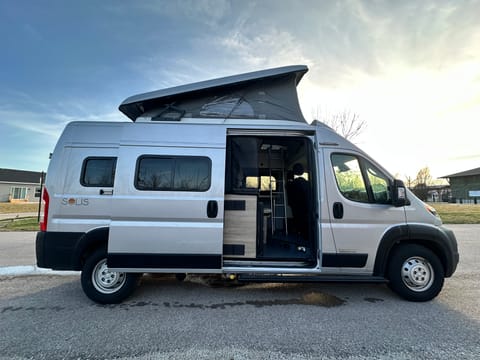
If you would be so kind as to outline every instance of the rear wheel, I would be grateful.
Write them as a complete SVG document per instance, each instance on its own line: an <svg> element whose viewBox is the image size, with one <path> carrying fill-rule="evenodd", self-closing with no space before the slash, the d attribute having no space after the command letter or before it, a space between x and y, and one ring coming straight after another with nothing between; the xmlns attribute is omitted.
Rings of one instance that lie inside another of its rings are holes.
<svg viewBox="0 0 480 360"><path fill-rule="evenodd" d="M411 244L400 246L394 249L389 263L388 270L389 284L390 288L402 297L410 301L428 301L437 296L443 287L444 279L444 269L437 255L427 248L419 245Z"/></svg>
<svg viewBox="0 0 480 360"><path fill-rule="evenodd" d="M110 271L107 266L106 252L102 249L97 249L92 255L88 257L83 268L81 276L81 281L82 287L86 295L92 300L101 304L120 303L132 294L136 287L139 278L138 274Z"/></svg>

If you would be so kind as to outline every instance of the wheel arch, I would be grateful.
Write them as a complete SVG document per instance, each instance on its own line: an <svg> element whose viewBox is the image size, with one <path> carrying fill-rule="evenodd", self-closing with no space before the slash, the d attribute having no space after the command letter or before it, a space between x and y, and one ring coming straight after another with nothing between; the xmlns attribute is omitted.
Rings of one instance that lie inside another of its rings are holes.
<svg viewBox="0 0 480 360"><path fill-rule="evenodd" d="M74 251L74 264L75 270L82 270L84 264L87 257L91 254L97 249L103 247L104 247L106 251L108 245L109 229L108 227L103 227L94 229L82 235L77 244Z"/></svg>
<svg viewBox="0 0 480 360"><path fill-rule="evenodd" d="M445 277L450 277L455 271L458 261L458 252L456 240L453 232L443 227L434 226L425 224L406 224L404 225L396 226L388 230L381 239L377 252L374 267L374 275L385 277L389 260L394 249L398 246L406 244L414 244L421 245L429 249L437 255L445 271Z"/></svg>

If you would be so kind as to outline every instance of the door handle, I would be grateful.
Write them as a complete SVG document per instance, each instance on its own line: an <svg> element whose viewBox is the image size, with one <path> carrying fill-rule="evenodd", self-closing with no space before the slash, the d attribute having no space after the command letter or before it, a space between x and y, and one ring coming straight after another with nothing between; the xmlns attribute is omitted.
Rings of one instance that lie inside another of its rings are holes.
<svg viewBox="0 0 480 360"><path fill-rule="evenodd" d="M343 217L344 212L343 205L341 202L335 202L333 205L333 215L335 219L342 219Z"/></svg>
<svg viewBox="0 0 480 360"><path fill-rule="evenodd" d="M218 205L217 201L213 200L209 200L207 206L207 214L208 218L216 218L218 214Z"/></svg>
<svg viewBox="0 0 480 360"><path fill-rule="evenodd" d="M102 195L113 195L113 190L108 190L100 189L99 194Z"/></svg>

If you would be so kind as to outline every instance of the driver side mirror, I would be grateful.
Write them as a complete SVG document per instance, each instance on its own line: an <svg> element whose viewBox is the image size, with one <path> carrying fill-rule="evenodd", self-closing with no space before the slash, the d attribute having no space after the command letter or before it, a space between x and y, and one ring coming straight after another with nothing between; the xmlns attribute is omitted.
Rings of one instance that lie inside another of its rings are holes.
<svg viewBox="0 0 480 360"><path fill-rule="evenodd" d="M406 188L402 180L395 179L393 182L392 191L392 204L396 207L401 207L407 205Z"/></svg>

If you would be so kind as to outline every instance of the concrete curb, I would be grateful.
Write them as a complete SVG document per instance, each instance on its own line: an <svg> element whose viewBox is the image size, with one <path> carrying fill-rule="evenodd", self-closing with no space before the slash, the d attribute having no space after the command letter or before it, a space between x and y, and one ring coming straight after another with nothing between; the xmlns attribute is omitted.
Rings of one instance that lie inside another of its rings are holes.
<svg viewBox="0 0 480 360"><path fill-rule="evenodd" d="M80 271L56 271L48 269L39 268L35 265L23 265L21 266L16 266L0 267L0 276L15 276L38 275L52 275L67 276L71 276L80 275Z"/></svg>

